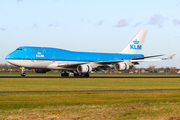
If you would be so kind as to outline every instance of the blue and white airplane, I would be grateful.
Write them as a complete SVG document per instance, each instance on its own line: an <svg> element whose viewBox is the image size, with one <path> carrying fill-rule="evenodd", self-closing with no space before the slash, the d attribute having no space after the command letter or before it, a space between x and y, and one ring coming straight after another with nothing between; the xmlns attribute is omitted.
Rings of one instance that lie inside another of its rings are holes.
<svg viewBox="0 0 180 120"><path fill-rule="evenodd" d="M175 55L175 54L169 57L170 58L149 59L145 59L148 58L161 56L163 55L146 56L146 57L142 54L141 53L146 35L147 34L147 30L140 30L140 31L120 53L107 53L85 52L78 52L61 49L56 48L44 47L40 47L22 46L18 48L14 51L8 55L6 56L5 60L10 63L16 66L21 67L22 67L21 76L25 78L25 68L35 69L36 74L37 73L45 73L53 69L60 70L62 71L62 76L69 76L69 72L73 72L75 77L76 76L82 76L89 77L89 73L92 71L97 71L110 69L114 68L115 70L122 71L130 69L135 65L139 64L139 62L150 61L159 61L163 60L172 59Z"/></svg>

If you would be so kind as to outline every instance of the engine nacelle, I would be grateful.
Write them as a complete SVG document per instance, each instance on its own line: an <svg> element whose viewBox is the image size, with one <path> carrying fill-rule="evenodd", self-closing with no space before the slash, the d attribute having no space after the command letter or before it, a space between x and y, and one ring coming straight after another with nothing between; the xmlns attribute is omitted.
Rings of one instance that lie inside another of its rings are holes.
<svg viewBox="0 0 180 120"><path fill-rule="evenodd" d="M130 68L129 64L122 62L121 62L114 64L114 66L115 70L122 71L124 71L130 69Z"/></svg>
<svg viewBox="0 0 180 120"><path fill-rule="evenodd" d="M92 67L88 65L79 65L77 68L78 73L88 73L92 71Z"/></svg>
<svg viewBox="0 0 180 120"><path fill-rule="evenodd" d="M49 69L35 69L33 70L37 73L45 73L51 70Z"/></svg>

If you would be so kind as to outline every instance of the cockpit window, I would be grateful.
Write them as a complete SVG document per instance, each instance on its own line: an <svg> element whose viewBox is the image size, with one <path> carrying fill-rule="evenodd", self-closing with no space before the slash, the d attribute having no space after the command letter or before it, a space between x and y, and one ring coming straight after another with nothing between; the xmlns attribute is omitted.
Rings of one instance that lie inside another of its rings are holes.
<svg viewBox="0 0 180 120"><path fill-rule="evenodd" d="M22 48L18 48L15 50L24 50Z"/></svg>

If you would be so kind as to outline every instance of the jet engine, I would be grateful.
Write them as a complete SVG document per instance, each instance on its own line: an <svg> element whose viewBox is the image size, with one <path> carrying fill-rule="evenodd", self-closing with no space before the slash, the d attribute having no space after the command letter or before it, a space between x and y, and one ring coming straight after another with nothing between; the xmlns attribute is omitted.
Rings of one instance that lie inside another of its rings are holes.
<svg viewBox="0 0 180 120"><path fill-rule="evenodd" d="M49 69L34 69L36 73L45 73L51 70Z"/></svg>
<svg viewBox="0 0 180 120"><path fill-rule="evenodd" d="M122 71L124 71L130 69L130 68L129 64L122 62L121 62L114 64L114 66L115 70Z"/></svg>
<svg viewBox="0 0 180 120"><path fill-rule="evenodd" d="M79 65L77 68L78 73L88 73L92 71L92 67L88 65Z"/></svg>

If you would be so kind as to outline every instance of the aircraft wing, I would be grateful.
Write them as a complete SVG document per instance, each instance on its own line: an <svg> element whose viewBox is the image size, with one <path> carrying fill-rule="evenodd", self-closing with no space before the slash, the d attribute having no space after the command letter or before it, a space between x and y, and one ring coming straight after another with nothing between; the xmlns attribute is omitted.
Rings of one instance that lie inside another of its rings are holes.
<svg viewBox="0 0 180 120"><path fill-rule="evenodd" d="M133 59L129 61L133 63L134 62L139 62L152 61L157 61L166 60L173 59L173 57L177 54L175 54L171 55L171 56L167 58L155 59L141 59L143 60L139 59L136 59L135 60Z"/></svg>
<svg viewBox="0 0 180 120"><path fill-rule="evenodd" d="M67 63L61 63L57 64L57 67L72 68L77 68L78 65L88 64L94 68L100 70L105 70L110 68L113 67L109 65L111 65L119 62L125 62L129 64L130 65L134 65L139 64L138 62L152 61L156 61L167 60L171 59L176 55L174 54L172 55L171 56L167 58L153 59L145 59L143 58L148 58L162 56L164 55L145 56L147 57L134 58L130 60L125 60L107 61L91 62L83 62Z"/></svg>

